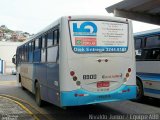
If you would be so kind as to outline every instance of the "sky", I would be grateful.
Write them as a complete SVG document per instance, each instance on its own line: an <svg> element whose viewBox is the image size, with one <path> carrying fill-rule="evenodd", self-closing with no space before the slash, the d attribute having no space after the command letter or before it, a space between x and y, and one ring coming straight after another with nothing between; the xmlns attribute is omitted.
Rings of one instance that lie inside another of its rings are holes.
<svg viewBox="0 0 160 120"><path fill-rule="evenodd" d="M1 5L0 14L0 25L5 25L9 28L13 30L19 30L27 32L34 34L41 30L51 23L57 19L62 16L79 15L96 15L113 16L113 14L108 14L105 8L118 2L123 1L121 0L0 0L0 7ZM160 28L159 26L144 23L133 21L133 31L136 32L153 29Z"/></svg>

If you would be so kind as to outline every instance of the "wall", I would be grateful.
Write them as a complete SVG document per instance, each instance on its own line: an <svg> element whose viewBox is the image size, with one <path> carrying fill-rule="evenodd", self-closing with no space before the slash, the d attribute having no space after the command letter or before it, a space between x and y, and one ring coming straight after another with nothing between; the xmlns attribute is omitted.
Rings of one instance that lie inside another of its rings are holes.
<svg viewBox="0 0 160 120"><path fill-rule="evenodd" d="M0 58L5 61L5 66L4 64L5 69L4 74L11 74L14 69L15 72L15 66L12 62L12 58L16 53L16 49L18 45L22 44L22 42L0 42Z"/></svg>

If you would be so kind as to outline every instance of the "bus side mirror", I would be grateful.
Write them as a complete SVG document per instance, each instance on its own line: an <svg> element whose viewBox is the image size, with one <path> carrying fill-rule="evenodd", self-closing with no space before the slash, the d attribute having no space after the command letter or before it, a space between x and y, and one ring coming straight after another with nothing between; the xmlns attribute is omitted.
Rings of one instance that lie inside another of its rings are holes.
<svg viewBox="0 0 160 120"><path fill-rule="evenodd" d="M12 58L12 63L16 64L15 63L15 58Z"/></svg>
<svg viewBox="0 0 160 120"><path fill-rule="evenodd" d="M16 55L14 55L12 59L12 63L16 64L16 57L15 59Z"/></svg>

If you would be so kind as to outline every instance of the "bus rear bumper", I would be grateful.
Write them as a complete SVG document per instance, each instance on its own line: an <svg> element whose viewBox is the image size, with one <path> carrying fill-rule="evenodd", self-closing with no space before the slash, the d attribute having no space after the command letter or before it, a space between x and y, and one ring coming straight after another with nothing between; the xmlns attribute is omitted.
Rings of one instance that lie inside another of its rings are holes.
<svg viewBox="0 0 160 120"><path fill-rule="evenodd" d="M122 85L121 87L113 91L99 93L97 92L90 92L83 89L78 89L78 90L61 92L61 104L62 108L64 106L74 106L83 105L99 103L108 102L118 101L122 100L135 99L136 97L136 87L137 89L136 85Z"/></svg>

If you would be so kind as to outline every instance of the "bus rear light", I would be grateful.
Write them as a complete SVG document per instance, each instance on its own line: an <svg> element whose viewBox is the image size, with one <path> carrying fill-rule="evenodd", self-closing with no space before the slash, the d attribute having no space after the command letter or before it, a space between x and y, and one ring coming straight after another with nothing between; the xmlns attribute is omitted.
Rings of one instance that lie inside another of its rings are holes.
<svg viewBox="0 0 160 120"><path fill-rule="evenodd" d="M131 68L128 68L128 72L130 73L131 72Z"/></svg>
<svg viewBox="0 0 160 120"><path fill-rule="evenodd" d="M88 94L79 94L75 93L74 95L75 97L79 97L88 96Z"/></svg>
<svg viewBox="0 0 160 120"><path fill-rule="evenodd" d="M99 59L98 62L101 62L101 59Z"/></svg>
<svg viewBox="0 0 160 120"><path fill-rule="evenodd" d="M75 77L74 75L73 80L76 81L77 79L76 75Z"/></svg>
<svg viewBox="0 0 160 120"><path fill-rule="evenodd" d="M78 86L80 86L81 82L79 81L77 81L76 84Z"/></svg>
<svg viewBox="0 0 160 120"><path fill-rule="evenodd" d="M105 62L108 62L108 59L105 59Z"/></svg>
<svg viewBox="0 0 160 120"><path fill-rule="evenodd" d="M127 92L127 90L122 90L122 93Z"/></svg>
<svg viewBox="0 0 160 120"><path fill-rule="evenodd" d="M126 78L130 77L129 76L129 73L126 73Z"/></svg>
<svg viewBox="0 0 160 120"><path fill-rule="evenodd" d="M70 73L71 76L74 76L75 74L74 70L73 72L72 70Z"/></svg>
<svg viewBox="0 0 160 120"><path fill-rule="evenodd" d="M129 87L127 90L122 90L122 93L126 92L130 92L130 91Z"/></svg>
<svg viewBox="0 0 160 120"><path fill-rule="evenodd" d="M77 96L84 96L84 94L80 94Z"/></svg>
<svg viewBox="0 0 160 120"><path fill-rule="evenodd" d="M71 16L68 16L69 21L71 18Z"/></svg>

